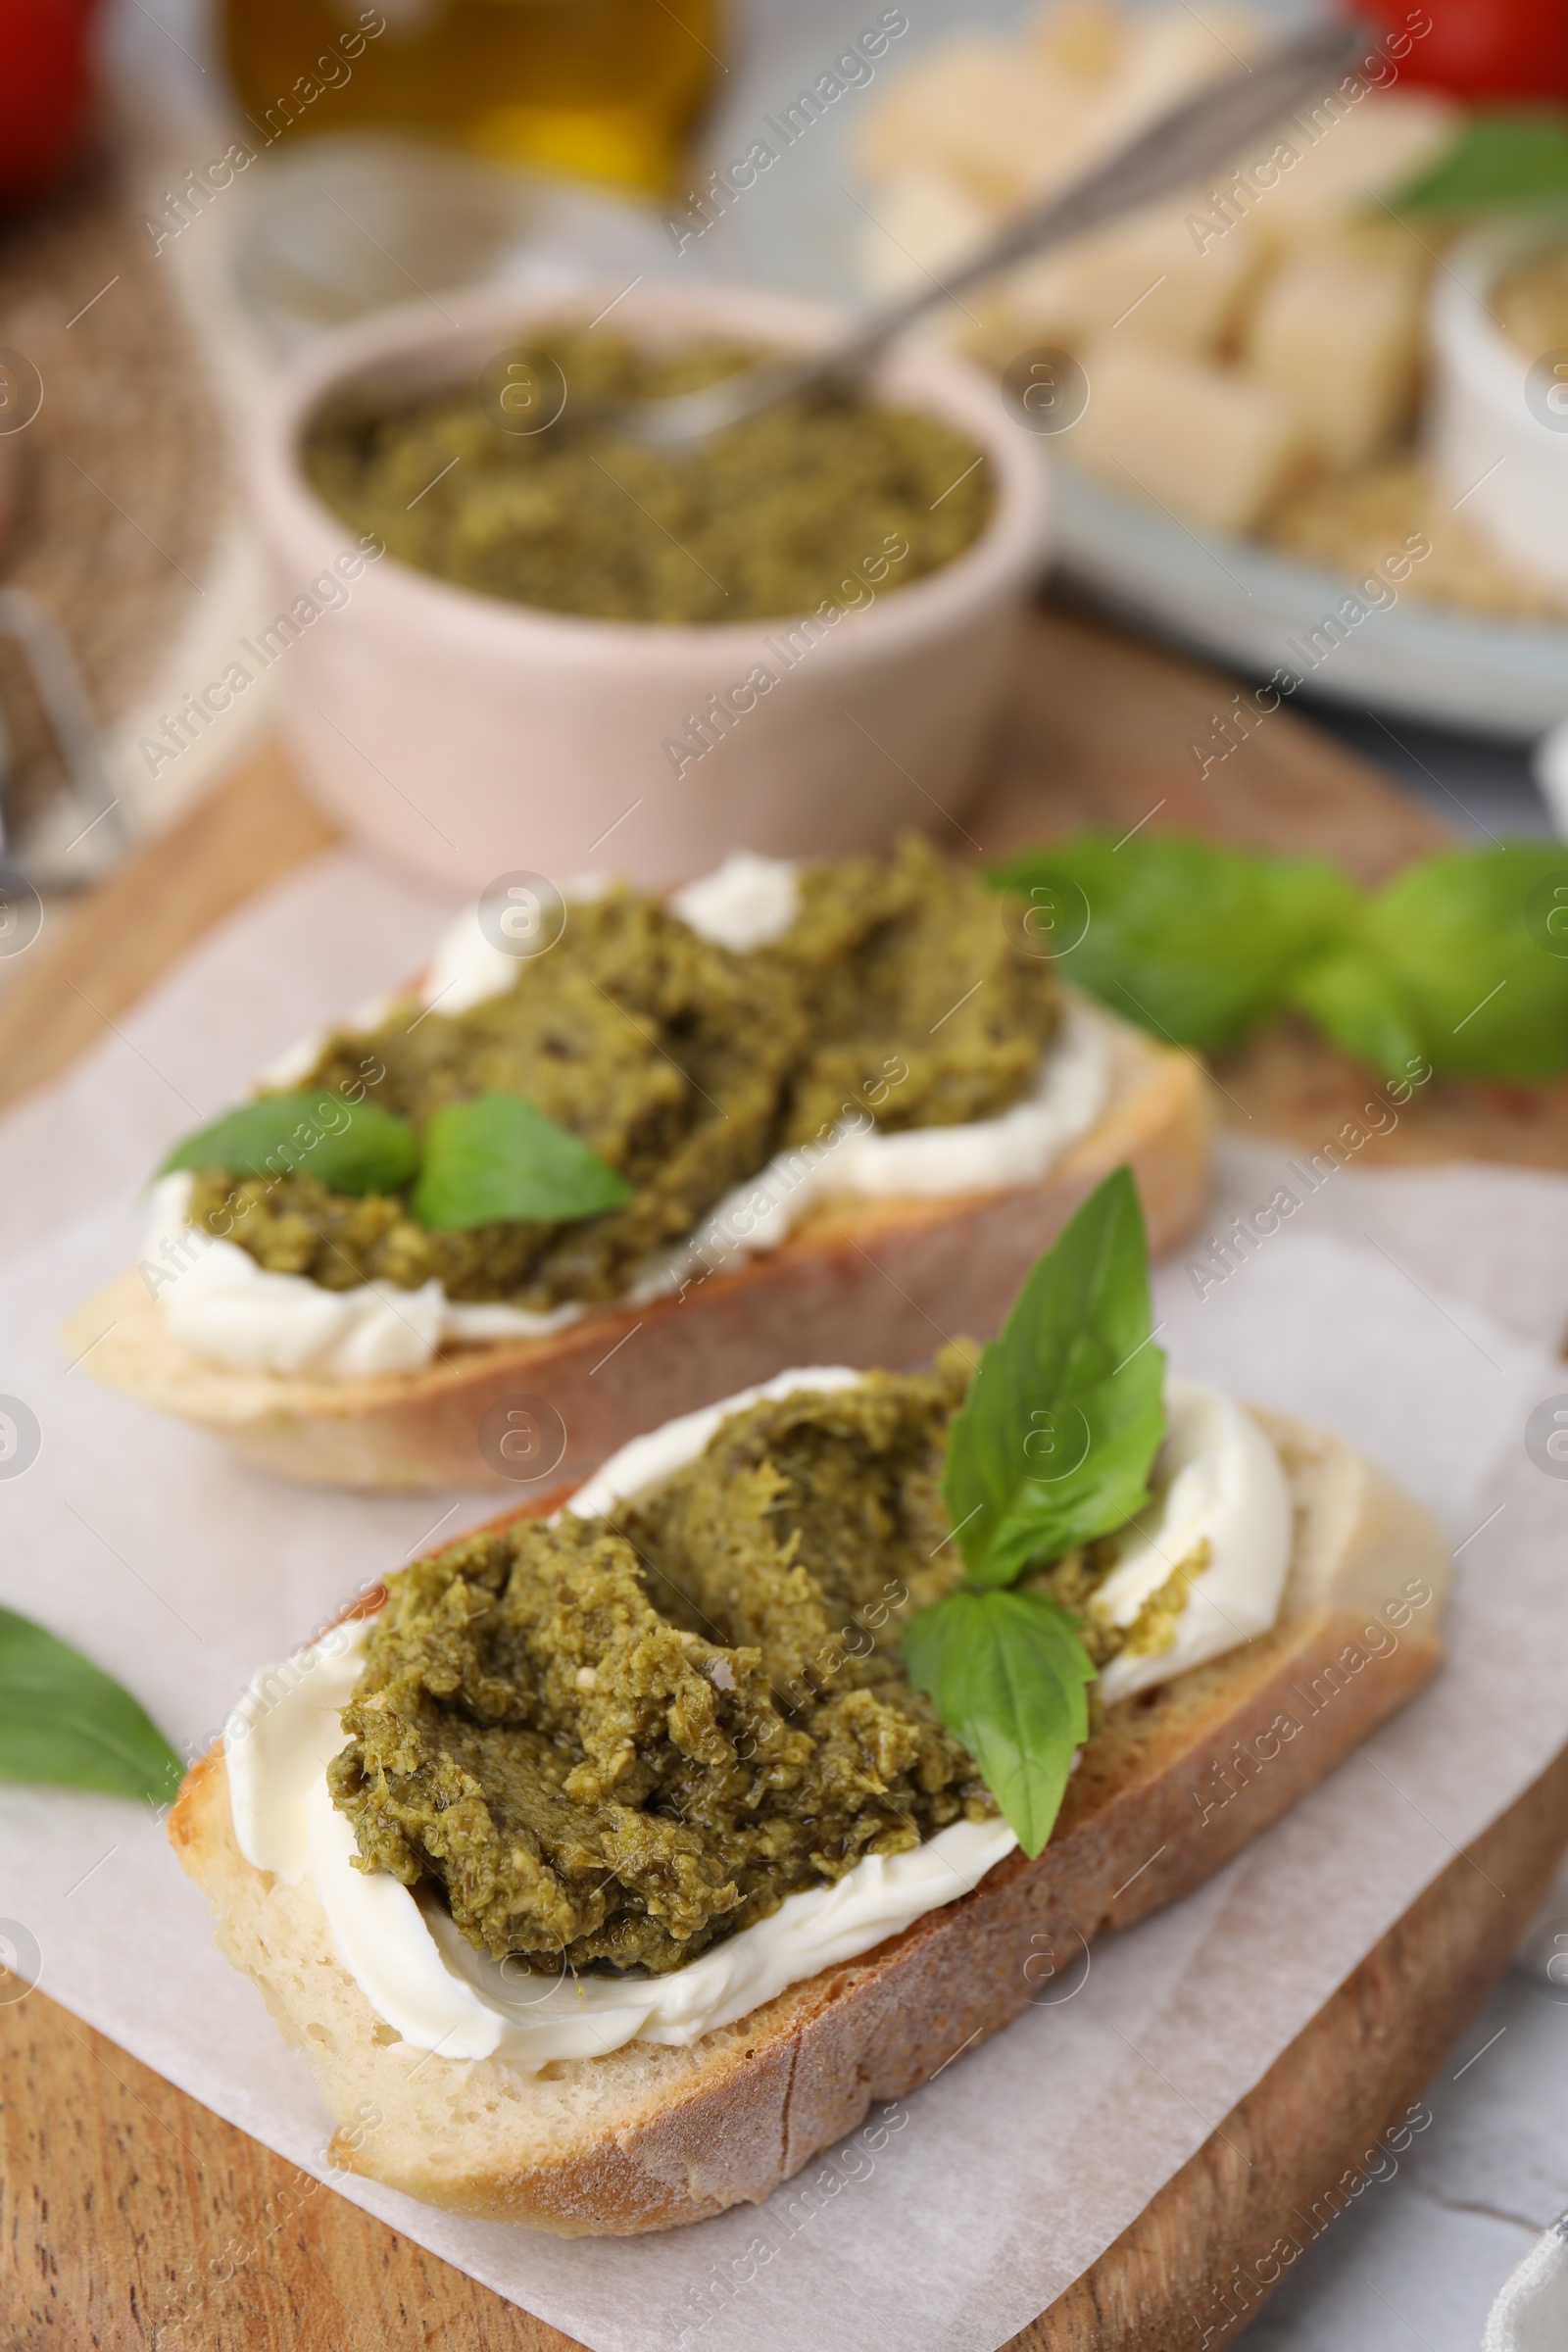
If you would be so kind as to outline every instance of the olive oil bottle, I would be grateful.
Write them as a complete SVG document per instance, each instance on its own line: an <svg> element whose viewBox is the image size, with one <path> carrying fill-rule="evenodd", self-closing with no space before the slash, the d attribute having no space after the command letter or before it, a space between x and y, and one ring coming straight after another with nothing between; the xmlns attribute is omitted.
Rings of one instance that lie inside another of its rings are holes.
<svg viewBox="0 0 1568 2352"><path fill-rule="evenodd" d="M685 137L701 115L722 71L720 0L381 0L362 8L356 0L223 0L225 52L240 105L265 141L394 124L464 142L505 161L656 194L671 192Z"/></svg>

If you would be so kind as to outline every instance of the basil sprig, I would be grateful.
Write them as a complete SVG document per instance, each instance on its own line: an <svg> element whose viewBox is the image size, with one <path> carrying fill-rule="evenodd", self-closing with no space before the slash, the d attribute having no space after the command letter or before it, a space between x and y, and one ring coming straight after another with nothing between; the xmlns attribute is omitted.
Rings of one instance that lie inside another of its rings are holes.
<svg viewBox="0 0 1568 2352"><path fill-rule="evenodd" d="M433 1115L424 1131L422 1164L412 1206L419 1221L434 1229L465 1228L499 1220L564 1221L624 1205L632 1197L631 1185L587 1147L516 1094L493 1090L468 1102L446 1107Z"/></svg>
<svg viewBox="0 0 1568 2352"><path fill-rule="evenodd" d="M1016 856L989 873L995 887L1025 897L1053 894L1063 880L1083 894L1088 919L1081 941L1062 960L1062 972L1129 1018L1206 1052L1224 1052L1285 1002L1293 975L1302 963L1345 937L1355 921L1360 894L1347 876L1318 859L1288 859L1181 834L1138 835L1119 844L1110 833L1086 832Z"/></svg>
<svg viewBox="0 0 1568 2352"><path fill-rule="evenodd" d="M1568 193L1568 118L1560 108L1502 108L1480 109L1469 116L1454 140L1392 200L1396 212L1454 217L1503 208L1560 203Z"/></svg>
<svg viewBox="0 0 1568 2352"><path fill-rule="evenodd" d="M1177 1044L1220 1054L1289 1008L1304 1013L1336 1046L1389 1077L1403 1077L1424 1061L1428 1073L1539 1083L1568 1072L1568 847L1542 842L1439 852L1412 864L1374 894L1321 860L1279 857L1188 836L1146 834L1116 845L1107 833L1085 832L1014 857L987 876L997 889L1042 902L1080 892L1088 912L1080 941L1062 957L1061 970L1123 1016Z"/></svg>
<svg viewBox="0 0 1568 2352"><path fill-rule="evenodd" d="M1097 1672L1067 1614L1045 1593L1009 1590L1025 1570L1049 1565L1072 1547L1122 1526L1150 1497L1149 1476L1164 1435L1163 1355L1152 1344L1146 1232L1130 1170L1122 1166L1097 1189L1031 1272L998 1339L984 1348L967 1399L951 1428L943 1498L968 1573L960 1590L910 1618L902 1651L912 1683L929 1693L944 1723L968 1748L1027 1854L1042 1850L1059 1809L1074 1752L1088 1735L1087 1687Z"/></svg>
<svg viewBox="0 0 1568 2352"><path fill-rule="evenodd" d="M1163 1436L1163 1352L1152 1344L1146 1236L1132 1174L1122 1166L1097 1189L1031 1271L997 1341L985 1348L966 1401L951 1426L943 1494L973 1589L1010 1585L1027 1563L1048 1561L1125 1523L1149 1498L1148 1472Z"/></svg>
<svg viewBox="0 0 1568 2352"><path fill-rule="evenodd" d="M418 1160L414 1132L406 1121L367 1102L355 1105L329 1090L320 1088L262 1096L233 1109L184 1141L168 1156L160 1172L218 1168L246 1177L307 1172L333 1191L354 1196L396 1193L412 1180Z"/></svg>
<svg viewBox="0 0 1568 2352"><path fill-rule="evenodd" d="M1334 953L1303 968L1293 984L1293 999L1344 1050L1391 1075L1423 1057L1441 1074L1529 1083L1550 1080L1568 1070L1568 848L1544 844L1439 854L1403 870L1364 906L1355 928Z"/></svg>
<svg viewBox="0 0 1568 2352"><path fill-rule="evenodd" d="M1087 1687L1096 1671L1067 1616L1047 1595L1004 1591L977 1593L964 1589L914 1614L906 1631L902 1653L912 1684L929 1692L944 1723L966 1746L1025 1852L1033 1859L1044 1848L1060 1808L1075 1752L1088 1736Z"/></svg>
<svg viewBox="0 0 1568 2352"><path fill-rule="evenodd" d="M155 1802L172 1800L183 1776L182 1762L131 1695L88 1659L35 1623L0 1608L0 1780L68 1786Z"/></svg>
<svg viewBox="0 0 1568 2352"><path fill-rule="evenodd" d="M313 1174L330 1191L357 1197L412 1192L409 1205L415 1218L434 1229L463 1229L495 1221L565 1222L594 1215L629 1201L633 1189L618 1172L520 1095L498 1090L434 1113L420 1136L410 1122L366 1101L355 1105L328 1090L320 1088L258 1097L180 1143L159 1171L218 1169L242 1177Z"/></svg>

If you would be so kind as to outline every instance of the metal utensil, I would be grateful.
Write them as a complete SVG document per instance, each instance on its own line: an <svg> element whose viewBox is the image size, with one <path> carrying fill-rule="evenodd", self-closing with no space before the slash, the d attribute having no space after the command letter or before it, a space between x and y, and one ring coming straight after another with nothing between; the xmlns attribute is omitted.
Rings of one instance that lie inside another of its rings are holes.
<svg viewBox="0 0 1568 2352"><path fill-rule="evenodd" d="M616 421L630 437L672 451L688 447L774 403L826 381L851 379L875 360L886 344L934 307L1014 264L1191 184L1236 157L1249 141L1271 129L1365 57L1370 38L1362 28L1339 24L1293 40L1173 108L1077 181L1010 220L993 239L927 290L873 315L842 343L803 360L763 365L693 393L625 410Z"/></svg>
<svg viewBox="0 0 1568 2352"><path fill-rule="evenodd" d="M130 833L105 768L98 725L69 640L54 615L34 596L14 587L0 587L0 643L15 647L63 772L65 792L50 832L59 845L54 851L23 851L10 837L13 793L12 741L4 701L0 698L0 943L4 940L12 885L19 883L24 893L73 890L101 880L129 849Z"/></svg>

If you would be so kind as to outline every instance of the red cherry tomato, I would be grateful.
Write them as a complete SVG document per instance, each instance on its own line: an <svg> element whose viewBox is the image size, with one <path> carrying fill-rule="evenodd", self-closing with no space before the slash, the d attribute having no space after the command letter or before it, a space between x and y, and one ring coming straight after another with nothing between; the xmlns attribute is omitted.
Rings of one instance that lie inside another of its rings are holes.
<svg viewBox="0 0 1568 2352"><path fill-rule="evenodd" d="M1568 9L1561 0L1367 0L1367 5L1352 5L1348 12L1381 33L1399 32L1416 35L1398 67L1405 84L1437 88L1465 99L1488 101L1568 99Z"/></svg>
<svg viewBox="0 0 1568 2352"><path fill-rule="evenodd" d="M90 35L97 0L0 0L0 206L14 205L43 190L67 170L80 152L91 125L96 96Z"/></svg>

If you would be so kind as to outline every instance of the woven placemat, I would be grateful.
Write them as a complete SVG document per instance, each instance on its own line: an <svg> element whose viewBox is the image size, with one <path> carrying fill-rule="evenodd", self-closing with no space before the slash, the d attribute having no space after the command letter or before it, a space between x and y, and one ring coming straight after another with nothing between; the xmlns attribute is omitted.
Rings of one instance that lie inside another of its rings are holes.
<svg viewBox="0 0 1568 2352"><path fill-rule="evenodd" d="M44 397L35 419L9 440L18 462L18 504L0 558L0 582L33 595L65 629L100 727L108 727L147 691L197 602L228 503L228 469L220 412L169 266L155 255L129 189L131 132L113 134L83 170L46 203L0 222L0 345L20 351L41 376ZM29 808L59 777L51 744L30 697L18 689L13 663L0 669L15 773L15 810L24 826Z"/></svg>

